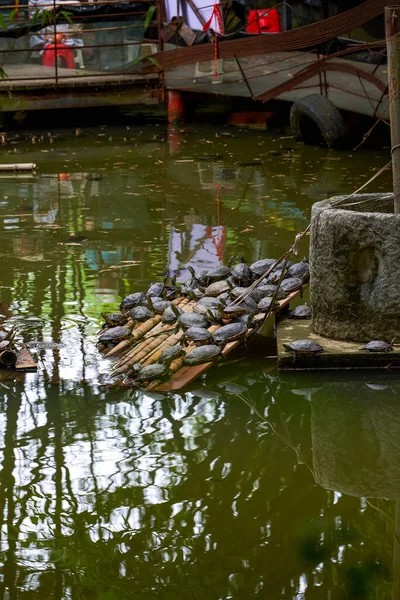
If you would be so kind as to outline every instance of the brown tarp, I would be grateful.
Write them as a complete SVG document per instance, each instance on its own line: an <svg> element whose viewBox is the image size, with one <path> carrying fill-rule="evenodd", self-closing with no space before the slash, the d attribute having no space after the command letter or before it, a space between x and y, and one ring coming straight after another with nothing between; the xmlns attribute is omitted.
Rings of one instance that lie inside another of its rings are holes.
<svg viewBox="0 0 400 600"><path fill-rule="evenodd" d="M248 38L220 41L218 45L218 56L222 59L260 55L273 52L293 51L317 46L360 26L383 13L386 6L400 6L400 0L367 0L358 6L328 19L305 26L280 33L258 35ZM192 47L160 52L151 57L156 61L149 70L163 70L182 65L213 60L214 54L213 43L193 46Z"/></svg>

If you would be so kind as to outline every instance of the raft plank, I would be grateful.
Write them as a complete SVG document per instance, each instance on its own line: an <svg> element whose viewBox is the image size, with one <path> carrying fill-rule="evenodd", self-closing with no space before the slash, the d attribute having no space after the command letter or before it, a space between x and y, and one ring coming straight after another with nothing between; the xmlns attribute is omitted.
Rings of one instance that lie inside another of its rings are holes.
<svg viewBox="0 0 400 600"><path fill-rule="evenodd" d="M372 353L361 350L364 344L360 342L343 341L326 338L314 333L311 328L311 322L307 320L297 320L285 319L280 322L277 329L278 357L278 369L290 371L303 370L331 370L344 369L348 370L365 369L391 369L400 368L400 349L385 353ZM288 344L299 339L309 339L317 342L326 350L318 357L301 357L294 360L292 355L284 350L283 344Z"/></svg>

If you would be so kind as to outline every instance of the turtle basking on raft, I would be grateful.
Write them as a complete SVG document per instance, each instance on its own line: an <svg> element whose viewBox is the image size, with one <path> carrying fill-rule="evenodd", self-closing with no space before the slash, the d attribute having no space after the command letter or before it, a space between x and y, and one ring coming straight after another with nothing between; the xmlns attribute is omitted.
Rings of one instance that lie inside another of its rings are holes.
<svg viewBox="0 0 400 600"><path fill-rule="evenodd" d="M389 352L393 350L394 342L396 338L392 338L394 339L392 341L388 343L384 341L378 340L373 340L369 342L362 348L360 349L369 352Z"/></svg>

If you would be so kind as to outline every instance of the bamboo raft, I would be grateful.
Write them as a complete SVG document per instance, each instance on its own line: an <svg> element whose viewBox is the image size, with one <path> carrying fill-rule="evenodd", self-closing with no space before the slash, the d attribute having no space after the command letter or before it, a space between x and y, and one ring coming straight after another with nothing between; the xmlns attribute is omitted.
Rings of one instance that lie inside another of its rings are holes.
<svg viewBox="0 0 400 600"><path fill-rule="evenodd" d="M161 315L157 315L143 323L135 325L130 321L126 326L131 328L132 334L129 339L122 341L111 349L102 349L103 356L115 360L112 375L126 377L134 364L139 364L143 367L157 362L163 351L167 348L180 342L184 332L180 331L175 334L175 326L163 324ZM147 391L172 391L180 390L192 382L211 368L220 359L194 366L183 365L184 357L180 357L170 365L171 374L168 380L162 382L158 381L151 382L143 388ZM254 325L247 332L245 341L246 345L251 342L252 338L262 330L268 318L274 316L285 308L301 293L299 289L290 294L284 299L277 302L278 306L269 313L260 313L254 316ZM172 301L185 312L191 311L195 301L180 297ZM236 340L226 344L222 351L222 356L226 356L244 342L243 340ZM128 381L124 382L120 380L118 384L124 386L131 386L138 387L136 383ZM197 346L191 344L183 348L186 354ZM211 332L218 330L222 325L212 325L207 329Z"/></svg>

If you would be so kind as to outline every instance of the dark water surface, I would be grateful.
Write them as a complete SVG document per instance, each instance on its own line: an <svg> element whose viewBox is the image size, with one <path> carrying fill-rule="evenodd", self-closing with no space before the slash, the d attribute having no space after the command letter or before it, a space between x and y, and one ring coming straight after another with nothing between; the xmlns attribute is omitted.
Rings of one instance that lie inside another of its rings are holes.
<svg viewBox="0 0 400 600"><path fill-rule="evenodd" d="M39 362L37 374L3 375L0 382L0 598L50 598L222 600L229 599L400 599L400 439L399 382L386 375L357 374L279 376L265 356L241 356L216 368L184 393L148 394L108 386L108 362L100 358L94 346L102 311L115 308L123 294L144 289L167 268L184 280L186 263L201 269L225 260L240 250L249 261L282 254L308 222L312 203L327 196L354 191L388 160L387 150L340 153L295 144L292 139L263 132L195 127L170 131L154 126L49 132L7 136L2 161L38 163L37 175L0 175L0 313L8 316ZM372 185L371 191L389 191L389 173Z"/></svg>

